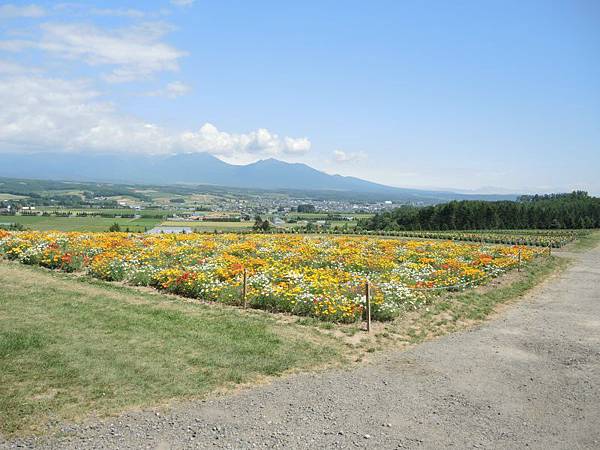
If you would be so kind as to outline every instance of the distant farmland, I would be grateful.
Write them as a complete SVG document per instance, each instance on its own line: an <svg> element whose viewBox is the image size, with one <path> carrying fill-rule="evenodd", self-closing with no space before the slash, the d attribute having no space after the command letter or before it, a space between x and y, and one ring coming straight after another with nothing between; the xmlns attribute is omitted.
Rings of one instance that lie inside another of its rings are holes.
<svg viewBox="0 0 600 450"><path fill-rule="evenodd" d="M116 223L124 230L128 228L131 232L138 232L153 228L162 221L158 219L139 218L137 219L129 218L106 218L95 216L83 217L85 216L68 217L46 216L0 216L0 223L4 223L8 224L13 223L20 224L27 228L45 231L53 230L64 231L88 231L93 232L108 231L110 226Z"/></svg>

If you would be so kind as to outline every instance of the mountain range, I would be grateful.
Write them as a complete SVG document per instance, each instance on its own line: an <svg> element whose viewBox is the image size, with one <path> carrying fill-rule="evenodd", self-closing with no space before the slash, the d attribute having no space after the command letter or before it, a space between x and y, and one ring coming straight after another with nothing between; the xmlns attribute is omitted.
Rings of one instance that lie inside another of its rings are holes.
<svg viewBox="0 0 600 450"><path fill-rule="evenodd" d="M73 181L90 181L120 183L155 184L187 184L274 190L332 191L342 194L360 193L386 200L422 202L431 203L455 199L510 200L517 198L512 194L490 195L473 195L461 193L391 187L354 177L327 174L302 163L289 163L274 159L268 159L245 165L235 165L229 164L207 153L180 154L166 156L122 154L58 153L5 153L0 155L0 176L18 178Z"/></svg>

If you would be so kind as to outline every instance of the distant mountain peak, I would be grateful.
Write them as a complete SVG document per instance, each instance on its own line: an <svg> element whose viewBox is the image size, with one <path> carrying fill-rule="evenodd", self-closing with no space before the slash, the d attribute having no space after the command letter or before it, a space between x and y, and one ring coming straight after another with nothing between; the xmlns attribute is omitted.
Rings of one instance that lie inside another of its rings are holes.
<svg viewBox="0 0 600 450"><path fill-rule="evenodd" d="M271 158L244 165L229 164L208 153L184 153L168 156L123 154L119 155L104 155L89 153L45 153L31 154L3 153L0 168L0 176L19 178L29 178L70 181L92 181L149 184L175 184L179 183L255 189L280 190L331 191L350 193L368 193L372 197L388 200L423 202L429 203L461 198L512 199L516 196L495 196L485 195L473 196L462 194L390 187L353 177L327 174L302 163L291 163Z"/></svg>

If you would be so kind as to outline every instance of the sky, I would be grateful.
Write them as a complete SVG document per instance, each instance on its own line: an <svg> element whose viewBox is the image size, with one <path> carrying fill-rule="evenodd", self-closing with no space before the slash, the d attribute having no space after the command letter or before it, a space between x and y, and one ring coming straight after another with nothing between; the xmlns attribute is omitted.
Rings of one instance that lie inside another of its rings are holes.
<svg viewBox="0 0 600 450"><path fill-rule="evenodd" d="M329 173L350 175L394 186L448 189L483 192L552 192L582 189L600 195L600 2L595 0L515 1L307 0L299 1L164 0L160 1L0 2L0 152L130 152L160 154L208 152L228 162L242 164L271 157L292 162L302 162Z"/></svg>

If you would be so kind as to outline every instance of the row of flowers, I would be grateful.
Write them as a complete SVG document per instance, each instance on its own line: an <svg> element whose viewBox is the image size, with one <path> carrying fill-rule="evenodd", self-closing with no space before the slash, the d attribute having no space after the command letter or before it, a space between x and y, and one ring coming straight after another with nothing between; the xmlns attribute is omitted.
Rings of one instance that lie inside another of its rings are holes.
<svg viewBox="0 0 600 450"><path fill-rule="evenodd" d="M479 231L476 230L472 231L384 231L379 233L385 235L431 239L444 239L474 242L482 242L498 244L538 246L545 247L559 248L588 233L588 230L497 230Z"/></svg>
<svg viewBox="0 0 600 450"><path fill-rule="evenodd" d="M338 229L322 228L307 232L299 228L288 229L284 228L276 228L265 233L274 234L284 234L288 233L297 234L350 235L381 236L390 236L414 238L435 239L453 240L511 245L523 245L559 248L571 242L580 237L587 235L590 231L586 229L534 229L512 230L460 230L440 231L418 230L407 231L395 230L369 230L349 228ZM252 234L257 232L250 230L238 230L237 233L245 233ZM195 232L212 233L216 231L205 230Z"/></svg>
<svg viewBox="0 0 600 450"><path fill-rule="evenodd" d="M388 320L423 303L436 289L478 285L516 266L520 258L525 263L544 251L529 247L486 245L445 241L416 241L367 237L329 236L220 234L216 235L186 234L144 235L123 233L5 232L0 230L0 256L23 263L71 272L83 271L99 279L146 286L188 297L231 304L247 303L250 307L316 317L331 321L352 322L360 319L364 309L364 285L368 278L374 287L372 299L372 315L377 320ZM245 290L242 285L245 271L246 277Z"/></svg>
<svg viewBox="0 0 600 450"><path fill-rule="evenodd" d="M590 230L492 230L480 231L476 230L468 231L429 231L425 230L409 231L385 230L365 230L350 228L346 229L317 229L309 234L344 235L388 236L429 239L457 240L471 242L481 242L497 244L537 246L559 248L582 236L588 235ZM268 232L271 233L304 233L299 229L276 229Z"/></svg>

